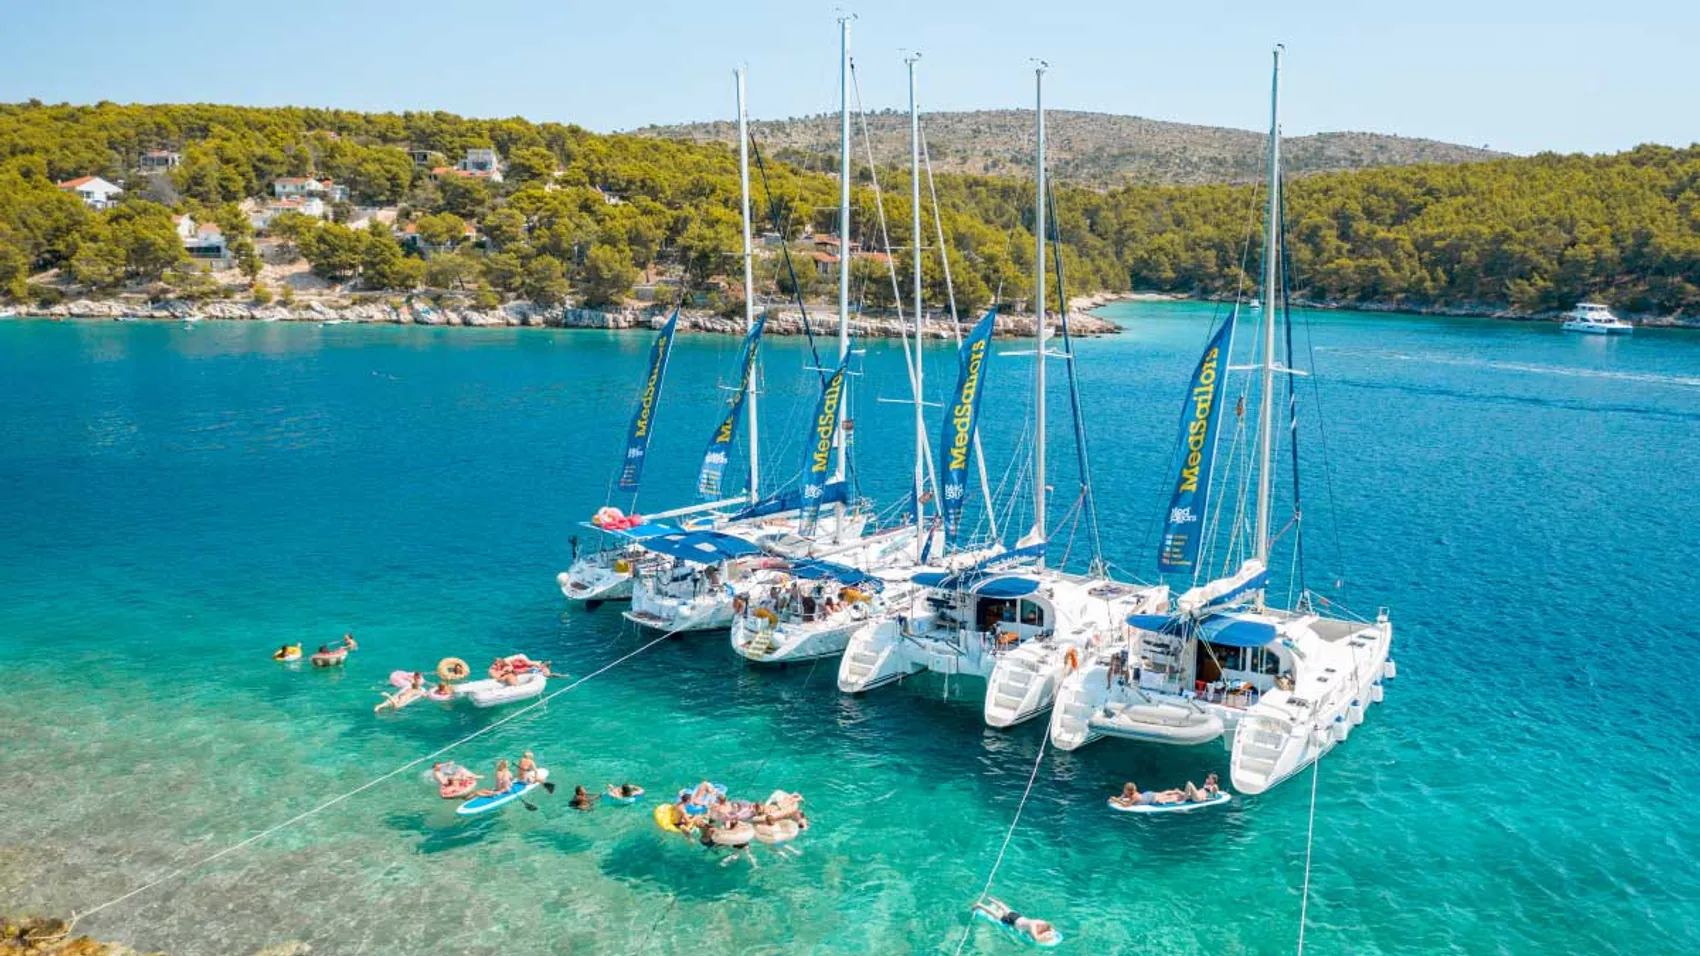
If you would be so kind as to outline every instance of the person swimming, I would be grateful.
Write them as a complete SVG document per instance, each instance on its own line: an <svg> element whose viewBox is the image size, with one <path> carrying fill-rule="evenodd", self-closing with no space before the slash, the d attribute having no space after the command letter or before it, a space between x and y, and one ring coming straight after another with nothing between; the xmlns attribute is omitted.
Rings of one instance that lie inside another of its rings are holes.
<svg viewBox="0 0 1700 956"><path fill-rule="evenodd" d="M584 786L580 785L575 787L575 791L569 805L572 809L587 812L591 812L600 796L590 794Z"/></svg>
<svg viewBox="0 0 1700 956"><path fill-rule="evenodd" d="M643 795L643 788L631 783L616 784L607 784L607 793L616 798L628 800Z"/></svg>
<svg viewBox="0 0 1700 956"><path fill-rule="evenodd" d="M1043 945L1054 945L1061 940L1055 926L1046 920L1026 917L995 898L988 897L974 905L973 909L984 914L993 920L1036 943Z"/></svg>
<svg viewBox="0 0 1700 956"><path fill-rule="evenodd" d="M358 650L358 646L351 633L345 633L342 639L342 644L343 648L349 651L353 651Z"/></svg>

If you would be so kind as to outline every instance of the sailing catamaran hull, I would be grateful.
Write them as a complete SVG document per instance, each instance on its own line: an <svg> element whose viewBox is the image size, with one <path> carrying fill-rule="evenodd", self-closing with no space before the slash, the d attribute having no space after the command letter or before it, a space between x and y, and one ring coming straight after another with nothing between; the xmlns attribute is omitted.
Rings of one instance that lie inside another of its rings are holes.
<svg viewBox="0 0 1700 956"><path fill-rule="evenodd" d="M1230 778L1236 790L1249 794L1263 793L1301 771L1348 738L1353 727L1363 722L1369 707L1383 698L1383 682L1396 672L1389 658L1392 635L1392 624L1384 611L1373 625L1360 625L1339 636L1330 632L1339 625L1351 623L1310 616L1288 620L1282 630L1298 635L1283 638L1310 649L1292 691L1277 690L1267 694L1247 711L1233 740ZM1316 637L1300 644L1305 630Z"/></svg>
<svg viewBox="0 0 1700 956"><path fill-rule="evenodd" d="M609 570L594 574L575 573L576 567L558 575L557 580L563 595L571 600L584 602L631 601L633 590L633 580L630 572L622 574Z"/></svg>
<svg viewBox="0 0 1700 956"><path fill-rule="evenodd" d="M843 654L853 633L866 623L866 618L848 621L838 626L805 630L783 624L767 628L753 625L750 617L738 617L731 626L730 639L733 651L752 663L766 665L805 662L839 657Z"/></svg>

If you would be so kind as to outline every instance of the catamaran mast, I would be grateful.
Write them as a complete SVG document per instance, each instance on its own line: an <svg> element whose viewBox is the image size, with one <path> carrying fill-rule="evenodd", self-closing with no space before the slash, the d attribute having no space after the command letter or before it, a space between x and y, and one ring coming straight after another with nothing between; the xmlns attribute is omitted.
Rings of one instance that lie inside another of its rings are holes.
<svg viewBox="0 0 1700 956"><path fill-rule="evenodd" d="M1256 557L1267 565L1269 554L1270 513L1271 501L1274 375L1276 370L1275 349L1275 320L1279 262L1280 167L1279 84L1282 45L1274 47L1271 92L1271 122L1268 151L1268 194L1269 204L1264 241L1263 314L1261 374L1261 389L1258 424L1259 449L1258 493L1256 519Z"/></svg>
<svg viewBox="0 0 1700 956"><path fill-rule="evenodd" d="M1035 292L1034 309L1037 341L1035 372L1035 410L1036 432L1034 455L1034 521L1031 535L1039 542L1044 542L1046 535L1046 397L1047 329L1045 319L1046 228L1045 201L1046 191L1044 114L1042 102L1042 79L1048 64L1040 60L1035 68L1036 140ZM1042 555L1038 565L1044 563Z"/></svg>
<svg viewBox="0 0 1700 956"><path fill-rule="evenodd" d="M746 323L746 336L754 331L755 319L749 166L746 104L745 99L745 70L741 67L734 72L736 77L742 224L744 288ZM753 503L760 500L759 483L759 454L757 400L757 378L752 367L747 384L746 413L749 420L748 489L749 500Z"/></svg>
<svg viewBox="0 0 1700 956"><path fill-rule="evenodd" d="M850 25L854 15L839 17L841 32L841 62L840 83L841 103L839 241L839 297L838 358L841 365L849 354L849 296L851 263L850 228L851 167L850 156L850 103L848 89L850 65ZM847 415L847 403L841 399L838 405L838 452L834 476L835 481L845 481L847 472L848 437L843 428ZM835 528L841 530L845 515L845 505L841 502L835 505L836 517Z"/></svg>
<svg viewBox="0 0 1700 956"><path fill-rule="evenodd" d="M924 368L922 349L924 327L922 262L920 133L916 95L916 63L920 58L920 53L904 58L908 68L911 138L912 208L913 304L915 323L915 358L913 372L913 389L915 428L915 454L913 495L918 554L926 553L925 509L922 498L924 490L926 462L926 428L923 399L924 395Z"/></svg>

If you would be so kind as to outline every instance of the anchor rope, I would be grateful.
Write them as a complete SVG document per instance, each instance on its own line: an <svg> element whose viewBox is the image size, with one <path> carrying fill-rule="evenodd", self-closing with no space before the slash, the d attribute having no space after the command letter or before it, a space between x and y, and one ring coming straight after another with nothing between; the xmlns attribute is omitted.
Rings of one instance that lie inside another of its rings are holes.
<svg viewBox="0 0 1700 956"><path fill-rule="evenodd" d="M1297 944L1297 956L1303 956L1308 908L1308 898L1310 885L1316 802L1321 758L1320 753L1313 763L1313 775L1308 818L1305 864L1301 900L1301 910Z"/></svg>
<svg viewBox="0 0 1700 956"><path fill-rule="evenodd" d="M990 872L976 902L984 900L994 883L1010 843L1032 791L1049 741L1049 733L1041 739L1041 744L1024 791ZM955 956L960 956L972 934L974 922L970 919L955 950Z"/></svg>

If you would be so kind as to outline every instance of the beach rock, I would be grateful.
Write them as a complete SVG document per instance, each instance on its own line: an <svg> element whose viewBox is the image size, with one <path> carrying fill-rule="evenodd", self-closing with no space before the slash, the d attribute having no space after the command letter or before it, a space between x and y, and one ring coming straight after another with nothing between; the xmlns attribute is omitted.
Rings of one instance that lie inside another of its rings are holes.
<svg viewBox="0 0 1700 956"><path fill-rule="evenodd" d="M67 933L68 925L64 920L31 917L16 919L0 916L0 956L111 956L143 956L137 951L125 945L102 943L89 937Z"/></svg>

